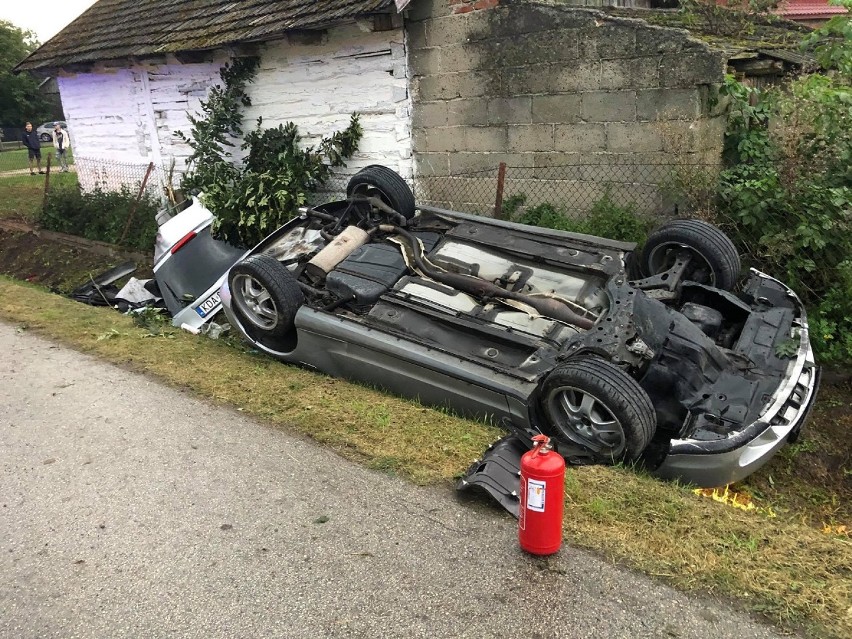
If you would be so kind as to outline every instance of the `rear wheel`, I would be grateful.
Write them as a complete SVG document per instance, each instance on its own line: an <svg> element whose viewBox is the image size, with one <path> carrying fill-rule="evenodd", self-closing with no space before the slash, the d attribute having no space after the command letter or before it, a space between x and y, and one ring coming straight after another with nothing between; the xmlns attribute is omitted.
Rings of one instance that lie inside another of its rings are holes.
<svg viewBox="0 0 852 639"><path fill-rule="evenodd" d="M545 379L540 396L540 403L550 434L568 444L581 446L592 452L601 462L635 461L651 441L656 429L656 415L649 397L635 380L615 365L597 356L590 356L569 361L555 368Z"/></svg>
<svg viewBox="0 0 852 639"><path fill-rule="evenodd" d="M679 254L686 251L690 254L691 260L686 279L725 290L731 290L735 286L741 267L739 255L733 243L723 232L713 225L699 220L682 219L669 222L651 233L642 251L641 267L647 277L663 273L671 268L675 263Z"/></svg>
<svg viewBox="0 0 852 639"><path fill-rule="evenodd" d="M260 254L250 256L233 267L229 275L229 285L234 307L241 318L249 324L248 328L270 337L283 337L293 329L296 312L304 302L304 296L293 274L278 261L267 255Z"/></svg>
<svg viewBox="0 0 852 639"><path fill-rule="evenodd" d="M352 176L347 186L347 196L360 195L371 197L377 197L408 220L414 216L416 207L414 196L409 186L399 174L388 168L380 165L370 165Z"/></svg>

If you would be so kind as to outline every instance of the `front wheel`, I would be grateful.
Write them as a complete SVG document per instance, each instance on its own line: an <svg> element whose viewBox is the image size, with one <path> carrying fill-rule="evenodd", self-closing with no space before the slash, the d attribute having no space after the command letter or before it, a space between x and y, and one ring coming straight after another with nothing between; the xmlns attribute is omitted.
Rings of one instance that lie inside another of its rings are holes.
<svg viewBox="0 0 852 639"><path fill-rule="evenodd" d="M650 399L638 382L612 363L597 356L590 356L571 360L557 367L547 375L541 390L540 405L550 434L569 445L579 445L592 452L598 460L613 463L620 461L635 461L650 442L656 430L656 415Z"/></svg>
<svg viewBox="0 0 852 639"><path fill-rule="evenodd" d="M725 290L733 290L741 269L740 257L732 241L719 229L713 225L699 220L680 219L668 222L650 234L642 251L641 264L643 272L649 277L666 272L675 264L678 255L685 251L689 253L691 260L686 278L692 281L713 286Z"/></svg>
<svg viewBox="0 0 852 639"><path fill-rule="evenodd" d="M50 142L52 139L51 135L42 133L39 137L42 142Z"/></svg>
<svg viewBox="0 0 852 639"><path fill-rule="evenodd" d="M260 254L250 256L232 267L229 277L229 284L233 305L239 316L258 332L269 337L284 337L293 329L296 314L299 308L304 302L304 296L294 275L277 260L267 255Z"/></svg>

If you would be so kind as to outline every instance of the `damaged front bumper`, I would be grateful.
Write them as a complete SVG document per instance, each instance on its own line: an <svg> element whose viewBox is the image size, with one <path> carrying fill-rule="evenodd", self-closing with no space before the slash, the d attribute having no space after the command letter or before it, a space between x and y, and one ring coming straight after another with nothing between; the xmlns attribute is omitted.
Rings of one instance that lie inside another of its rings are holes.
<svg viewBox="0 0 852 639"><path fill-rule="evenodd" d="M796 306L798 316L793 325L791 337L799 340L796 355L790 362L776 390L767 400L757 419L721 439L707 440L685 438L671 440L656 467L648 469L656 476L680 481L704 488L718 487L742 480L766 464L783 445L796 440L814 404L819 386L821 372L815 361L810 341L806 314L800 300L793 291L777 280L754 270L754 275L777 284ZM460 490L476 486L483 489L517 517L520 458L531 446L530 433L504 420L504 426L513 433L495 443L468 470L456 486Z"/></svg>
<svg viewBox="0 0 852 639"><path fill-rule="evenodd" d="M703 487L716 487L739 481L762 467L785 443L795 441L815 401L820 379L820 369L815 365L806 324L800 329L803 345L789 375L773 396L759 419L748 426L725 439L711 442L686 439L671 440L667 454L655 472L660 477L678 479Z"/></svg>

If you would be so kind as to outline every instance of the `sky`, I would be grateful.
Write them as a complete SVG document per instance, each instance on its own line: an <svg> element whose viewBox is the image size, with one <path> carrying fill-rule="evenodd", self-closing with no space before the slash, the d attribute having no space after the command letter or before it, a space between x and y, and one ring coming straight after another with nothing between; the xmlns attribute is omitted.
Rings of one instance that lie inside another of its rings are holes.
<svg viewBox="0 0 852 639"><path fill-rule="evenodd" d="M55 35L97 1L95 0L0 0L0 20L6 20L18 27L34 31L42 44Z"/></svg>

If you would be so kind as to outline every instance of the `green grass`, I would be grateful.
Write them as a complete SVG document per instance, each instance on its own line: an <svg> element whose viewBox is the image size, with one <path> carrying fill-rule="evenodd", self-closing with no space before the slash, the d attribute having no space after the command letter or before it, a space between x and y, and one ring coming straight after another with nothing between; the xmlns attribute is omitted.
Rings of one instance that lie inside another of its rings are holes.
<svg viewBox="0 0 852 639"><path fill-rule="evenodd" d="M18 218L31 222L35 220L43 205L46 176L42 175L32 176L26 173L20 175L6 176L0 176L0 217L9 218ZM52 171L50 175L50 189L77 185L77 174L72 172L66 173Z"/></svg>
<svg viewBox="0 0 852 639"><path fill-rule="evenodd" d="M27 148L16 149L0 152L0 173L8 171L25 170L29 168ZM47 157L48 154L52 154L53 158L51 162L51 168L56 167L58 164L53 146L49 143L43 143L41 148L42 162L42 168L46 167ZM73 149L69 149L66 155L69 164L74 164Z"/></svg>

